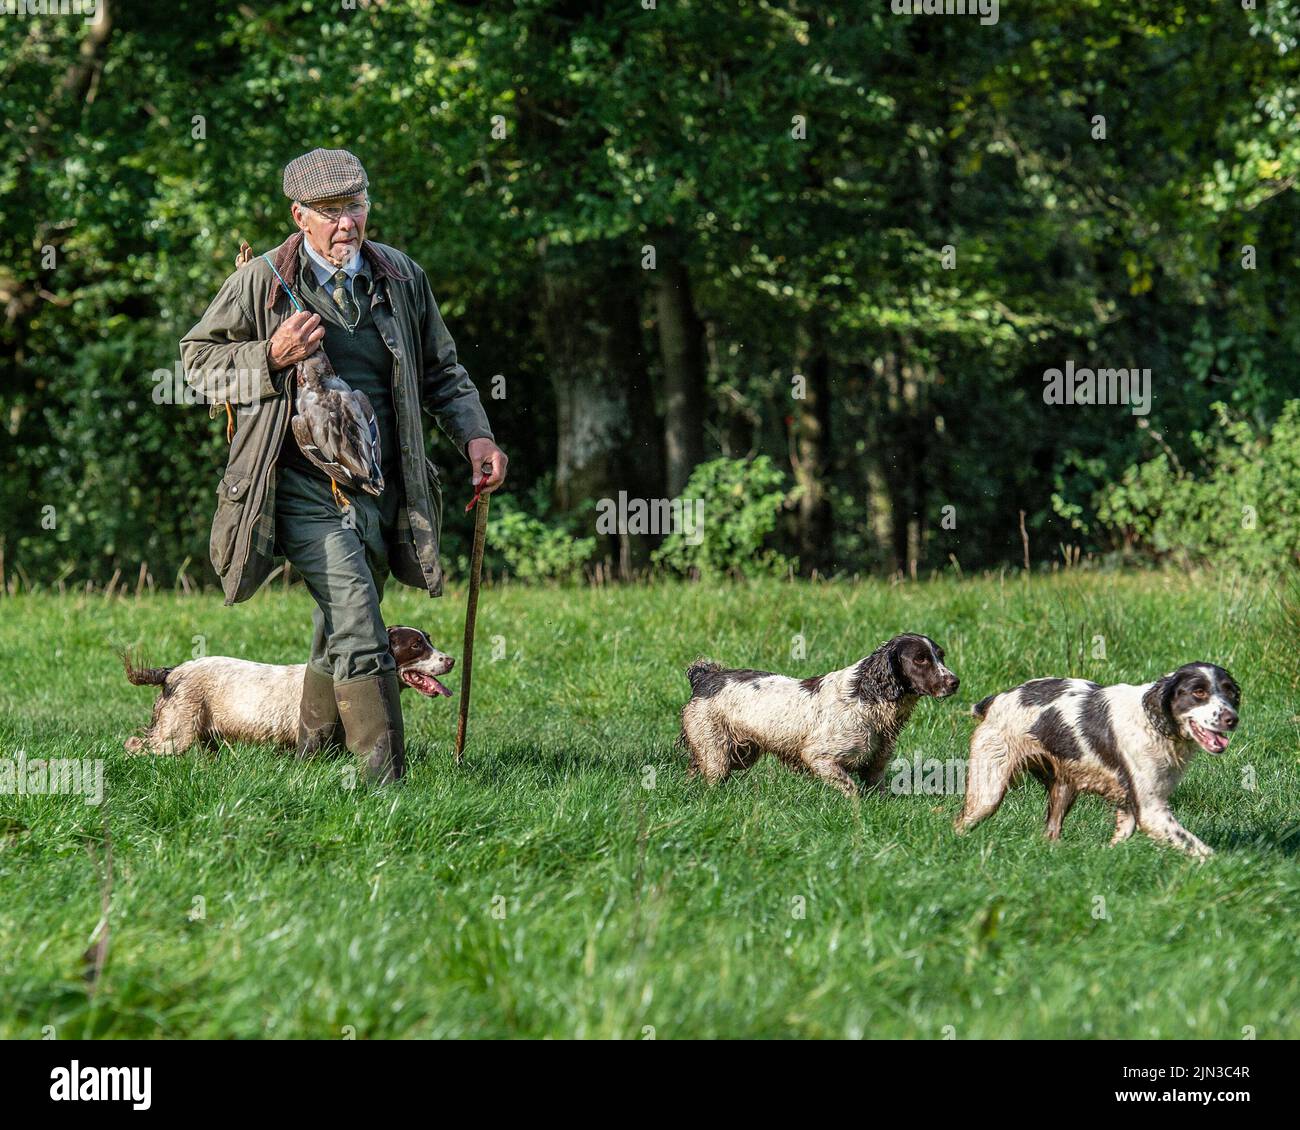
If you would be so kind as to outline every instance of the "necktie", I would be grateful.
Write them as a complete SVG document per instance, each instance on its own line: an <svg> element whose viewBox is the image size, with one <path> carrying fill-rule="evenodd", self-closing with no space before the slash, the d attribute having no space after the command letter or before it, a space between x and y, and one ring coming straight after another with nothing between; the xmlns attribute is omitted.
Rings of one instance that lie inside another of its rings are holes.
<svg viewBox="0 0 1300 1130"><path fill-rule="evenodd" d="M345 271L340 269L333 276L334 287L332 293L332 298L348 328L352 329L359 323L360 311L356 302L346 287L347 276Z"/></svg>

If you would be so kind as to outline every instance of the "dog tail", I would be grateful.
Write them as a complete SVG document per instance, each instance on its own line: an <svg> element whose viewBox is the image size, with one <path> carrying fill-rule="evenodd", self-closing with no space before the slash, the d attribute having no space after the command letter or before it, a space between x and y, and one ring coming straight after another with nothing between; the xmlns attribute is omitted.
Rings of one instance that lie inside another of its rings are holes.
<svg viewBox="0 0 1300 1130"><path fill-rule="evenodd" d="M971 711L972 716L981 720L985 718L990 707L993 702L998 696L997 693L984 698L972 706Z"/></svg>
<svg viewBox="0 0 1300 1130"><path fill-rule="evenodd" d="M698 694L710 677L723 670L721 665L713 661L701 658L692 663L686 671L686 676L691 686L693 693Z"/></svg>
<svg viewBox="0 0 1300 1130"><path fill-rule="evenodd" d="M169 674L176 668L172 667L151 668L134 666L129 651L124 649L119 653L122 661L128 682L135 686L150 685L163 685Z"/></svg>

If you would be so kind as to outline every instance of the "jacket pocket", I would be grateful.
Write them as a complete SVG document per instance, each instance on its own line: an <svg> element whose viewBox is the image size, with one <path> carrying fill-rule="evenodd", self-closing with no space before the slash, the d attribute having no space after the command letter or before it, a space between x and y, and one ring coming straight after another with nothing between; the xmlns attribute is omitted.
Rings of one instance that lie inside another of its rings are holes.
<svg viewBox="0 0 1300 1130"><path fill-rule="evenodd" d="M211 563L219 576L224 576L231 564L248 497L252 484L252 475L229 471L222 479L218 489L218 501L212 524L209 549Z"/></svg>
<svg viewBox="0 0 1300 1130"><path fill-rule="evenodd" d="M440 470L434 462L426 456L425 460L427 475L431 508L431 525L434 533L435 549L440 542L443 508L442 487Z"/></svg>

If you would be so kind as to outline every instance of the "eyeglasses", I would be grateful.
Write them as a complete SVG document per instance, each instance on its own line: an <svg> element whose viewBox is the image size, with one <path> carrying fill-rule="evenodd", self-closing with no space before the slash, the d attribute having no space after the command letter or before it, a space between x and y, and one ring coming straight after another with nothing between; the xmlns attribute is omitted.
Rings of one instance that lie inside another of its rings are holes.
<svg viewBox="0 0 1300 1130"><path fill-rule="evenodd" d="M320 208L301 202L305 208L314 212L333 224L337 224L345 213L354 222L360 222L366 215L372 202L368 199L362 202L354 202L342 208Z"/></svg>

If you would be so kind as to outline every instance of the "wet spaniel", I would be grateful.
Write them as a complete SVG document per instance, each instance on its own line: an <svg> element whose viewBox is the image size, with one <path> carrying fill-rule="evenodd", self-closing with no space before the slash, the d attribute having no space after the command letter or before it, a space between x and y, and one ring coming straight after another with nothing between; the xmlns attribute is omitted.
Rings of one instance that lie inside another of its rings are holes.
<svg viewBox="0 0 1300 1130"><path fill-rule="evenodd" d="M810 772L851 797L857 795L857 780L869 788L878 788L899 736L920 697L947 697L956 691L960 680L943 664L944 651L928 637L908 633L892 639L855 665L820 676L800 680L763 671L728 669L710 661L698 661L686 671L693 695L682 711L681 740L690 751L690 775L701 773L710 784L720 782L734 770L746 770L765 752L770 752L794 770Z"/></svg>
<svg viewBox="0 0 1300 1130"><path fill-rule="evenodd" d="M229 657L207 657L164 668L135 668L128 655L122 655L128 681L134 685L160 685L151 724L142 736L131 736L124 744L129 753L180 754L196 742L214 739L294 745L297 739L305 665L267 665ZM402 690L409 686L427 697L450 696L451 692L437 678L451 670L455 660L434 648L425 632L406 626L388 627L389 648L394 657Z"/></svg>

